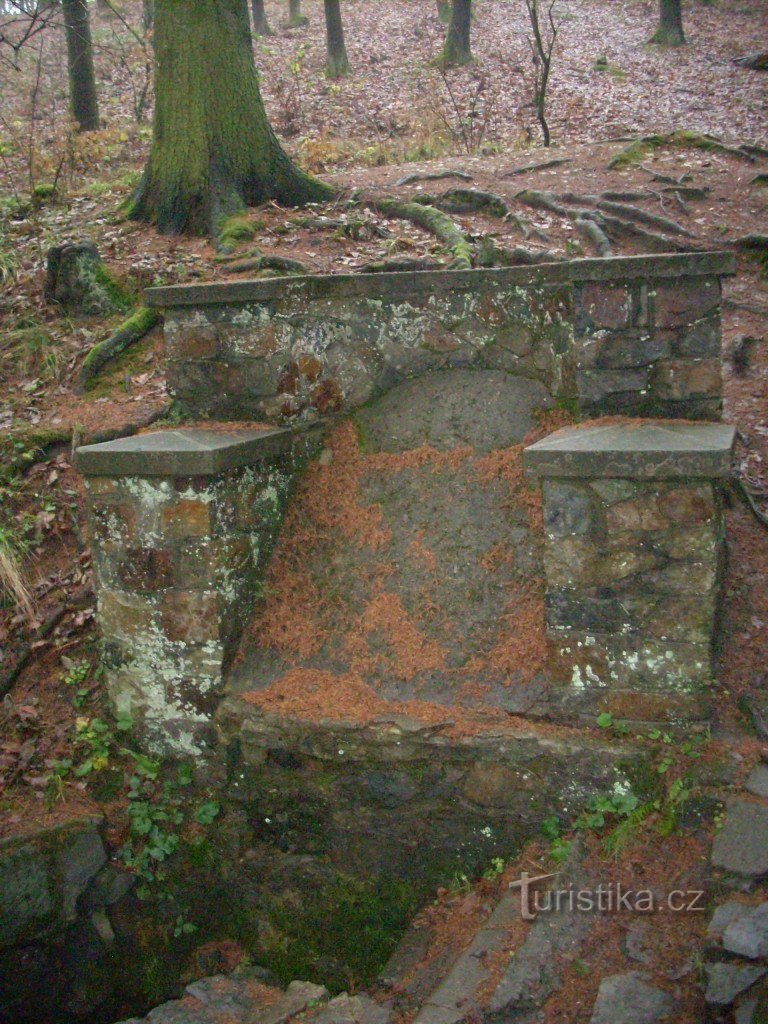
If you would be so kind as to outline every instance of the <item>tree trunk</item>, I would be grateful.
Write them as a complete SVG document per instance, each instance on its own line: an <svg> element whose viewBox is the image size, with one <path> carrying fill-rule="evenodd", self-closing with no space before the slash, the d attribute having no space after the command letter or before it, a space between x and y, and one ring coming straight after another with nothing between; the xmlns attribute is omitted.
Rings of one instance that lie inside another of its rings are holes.
<svg viewBox="0 0 768 1024"><path fill-rule="evenodd" d="M249 205L274 200L291 206L326 199L333 194L329 187L299 171L283 151L267 120L259 90L254 63L246 0L156 0L154 41L157 60L156 93L152 149L141 183L126 207L129 218L155 223L163 233L215 234L222 220Z"/></svg>
<svg viewBox="0 0 768 1024"><path fill-rule="evenodd" d="M93 60L93 51L88 10L86 0L62 0L67 46L71 114L81 132L99 129L99 112Z"/></svg>
<svg viewBox="0 0 768 1024"><path fill-rule="evenodd" d="M659 23L656 33L648 42L666 46L679 46L685 44L681 10L681 0L659 0L660 5L659 9L660 13Z"/></svg>
<svg viewBox="0 0 768 1024"><path fill-rule="evenodd" d="M273 33L268 23L264 4L264 0L251 0L251 4L253 24L253 31L255 36L271 36Z"/></svg>
<svg viewBox="0 0 768 1024"><path fill-rule="evenodd" d="M325 15L327 36L327 55L325 72L328 78L337 79L346 76L350 71L345 45L339 0L324 0Z"/></svg>
<svg viewBox="0 0 768 1024"><path fill-rule="evenodd" d="M450 20L443 51L439 62L444 66L461 66L473 61L470 44L471 8L472 0L453 0Z"/></svg>
<svg viewBox="0 0 768 1024"><path fill-rule="evenodd" d="M142 23L144 32L147 33L153 29L154 21L154 16L155 0L143 0L142 15Z"/></svg>
<svg viewBox="0 0 768 1024"><path fill-rule="evenodd" d="M294 28L306 26L309 20L306 16L302 15L301 8L301 0L289 0L289 12L288 27Z"/></svg>

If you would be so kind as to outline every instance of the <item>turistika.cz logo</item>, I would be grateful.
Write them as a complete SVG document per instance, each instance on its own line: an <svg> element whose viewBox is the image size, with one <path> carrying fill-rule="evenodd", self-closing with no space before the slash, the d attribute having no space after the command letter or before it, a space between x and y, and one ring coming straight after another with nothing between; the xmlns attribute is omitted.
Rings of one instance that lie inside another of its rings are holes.
<svg viewBox="0 0 768 1024"><path fill-rule="evenodd" d="M574 888L571 884L561 889L550 885L542 888L542 884L558 877L558 872L537 876L523 872L519 878L509 884L510 889L520 888L521 916L524 920L533 920L541 913L653 913L664 910L676 913L705 911L704 890L684 890L676 889L664 894L648 889L629 889L616 882L601 883L595 888Z"/></svg>

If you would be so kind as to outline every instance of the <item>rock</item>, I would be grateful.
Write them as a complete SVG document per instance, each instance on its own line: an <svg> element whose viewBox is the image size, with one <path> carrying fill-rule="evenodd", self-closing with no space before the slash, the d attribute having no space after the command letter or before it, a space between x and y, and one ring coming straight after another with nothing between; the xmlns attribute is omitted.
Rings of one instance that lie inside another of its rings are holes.
<svg viewBox="0 0 768 1024"><path fill-rule="evenodd" d="M628 958L636 962L647 965L653 960L653 930L649 921L640 920L629 926L624 940L624 949Z"/></svg>
<svg viewBox="0 0 768 1024"><path fill-rule="evenodd" d="M601 981L590 1024L653 1024L671 1013L674 1007L674 1000L670 995L647 983L643 975L636 972L607 977Z"/></svg>
<svg viewBox="0 0 768 1024"><path fill-rule="evenodd" d="M725 949L738 955L753 959L768 956L768 901L728 924L723 933L722 940Z"/></svg>
<svg viewBox="0 0 768 1024"><path fill-rule="evenodd" d="M308 1024L365 1024L386 1024L389 1016L388 1010L365 995L350 996L346 993L342 993L317 1012L306 1018Z"/></svg>
<svg viewBox="0 0 768 1024"><path fill-rule="evenodd" d="M757 997L749 997L742 1002L734 1012L734 1024L758 1024L755 1018L758 1002Z"/></svg>
<svg viewBox="0 0 768 1024"><path fill-rule="evenodd" d="M85 240L74 243L66 243L52 247L48 253L44 294L47 301L57 303L73 314L106 316L128 305L105 270L102 259L94 243Z"/></svg>
<svg viewBox="0 0 768 1024"><path fill-rule="evenodd" d="M56 932L75 919L77 901L107 859L97 827L97 821L80 819L42 830L32 835L0 841L0 948L22 942L30 942L39 937Z"/></svg>
<svg viewBox="0 0 768 1024"><path fill-rule="evenodd" d="M768 808L755 803L737 799L729 803L725 824L721 831L716 835L713 843L711 859L713 865L730 873L752 879L760 878L768 873Z"/></svg>
<svg viewBox="0 0 768 1024"><path fill-rule="evenodd" d="M283 1024L291 1018L307 1009L310 1004L326 1001L328 997L328 992L324 987L307 982L293 981L289 985L284 996L260 1015L259 1024Z"/></svg>
<svg viewBox="0 0 768 1024"><path fill-rule="evenodd" d="M752 794L762 797L768 797L768 765L764 764L760 764L755 767L745 783L745 788Z"/></svg>
<svg viewBox="0 0 768 1024"><path fill-rule="evenodd" d="M738 995L752 987L759 980L766 975L766 968L752 965L741 965L729 963L706 964L707 985L705 996L706 1003L711 1006L726 1007L732 1005Z"/></svg>
<svg viewBox="0 0 768 1024"><path fill-rule="evenodd" d="M712 939L721 937L725 929L733 922L738 920L750 912L751 907L747 904L731 900L717 907L708 926L707 933L707 937Z"/></svg>

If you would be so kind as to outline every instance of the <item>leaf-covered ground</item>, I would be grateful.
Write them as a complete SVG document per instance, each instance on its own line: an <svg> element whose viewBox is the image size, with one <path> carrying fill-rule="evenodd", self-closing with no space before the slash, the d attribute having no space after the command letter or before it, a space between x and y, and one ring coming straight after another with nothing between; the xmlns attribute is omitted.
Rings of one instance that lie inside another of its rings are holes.
<svg viewBox="0 0 768 1024"><path fill-rule="evenodd" d="M479 0L473 30L476 64L443 76L429 65L443 33L433 0L355 0L343 6L352 76L336 84L324 79L321 5L306 2L309 28L286 31L284 5L266 4L275 36L255 42L269 114L289 149L309 168L348 190L405 197L424 189L435 195L459 182L450 179L397 185L405 175L458 169L472 177L467 185L502 196L512 216L453 215L471 239L490 234L501 248L573 257L594 255L567 215L531 206L519 194L523 188L588 198L610 190L636 193L632 203L649 214L676 220L689 234L668 240L707 249L731 246L744 233L768 230L768 190L755 181L768 162L679 142L648 149L638 161L610 170L608 164L627 143L614 137L681 130L711 133L731 144L768 144L768 76L734 66L731 59L766 47L768 10L762 1L684 4L688 47L666 52L644 45L654 28L655 2L571 1L553 74L550 109L555 148L541 150L531 106L530 61L522 3ZM70 464L71 441L141 424L167 406L160 330L115 363L83 397L73 394L73 381L88 349L120 320L70 319L42 299L45 252L55 241L90 236L97 242L109 268L136 297L147 284L237 277L206 240L161 238L143 226L118 222L116 209L135 181L148 149L149 128L135 122L134 109L144 84L145 48L118 22L95 22L104 131L75 136L67 124L63 47L58 28L40 36L17 70L0 65L0 542L13 549L35 605L31 622L11 597L0 610L0 809L5 830L16 831L42 819L69 814L99 793L93 775L55 774L62 759L82 765L94 748L81 721L109 721L101 686L80 483ZM249 212L256 233L234 255L247 257L251 250L298 259L312 272L346 273L385 258L426 258L445 265L449 258L433 237L404 221L345 205L345 198L307 213L268 207ZM737 276L725 285L723 356L727 418L739 427L738 467L760 507L768 505L768 282L759 260L739 251ZM762 682L768 660L768 533L738 499L728 514L731 552L724 621L723 686L716 732L743 754L745 771L760 753L735 705L738 695ZM508 172L555 157L569 162L508 177ZM643 251L643 243L626 237L613 243L617 254ZM122 806L108 807L117 837L125 824ZM56 181L53 197L33 199L34 186ZM127 3L128 21L137 26L138 4ZM24 667L6 688L3 684L24 655ZM36 53L42 46L42 73L36 88Z"/></svg>

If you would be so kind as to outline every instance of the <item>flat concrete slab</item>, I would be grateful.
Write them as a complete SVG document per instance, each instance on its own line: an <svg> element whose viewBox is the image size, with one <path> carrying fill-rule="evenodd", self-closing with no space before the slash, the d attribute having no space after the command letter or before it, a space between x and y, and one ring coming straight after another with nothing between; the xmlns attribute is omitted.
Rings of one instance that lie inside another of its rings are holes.
<svg viewBox="0 0 768 1024"><path fill-rule="evenodd" d="M259 460L289 452L297 431L285 428L245 429L197 429L189 428L154 432L127 437L104 443L79 447L76 452L76 466L85 476L100 476L179 477L218 474L251 464Z"/></svg>
<svg viewBox="0 0 768 1024"><path fill-rule="evenodd" d="M735 428L728 424L667 421L629 420L607 425L585 423L558 431L526 449L524 453L524 467L530 475L546 477L678 479L703 478L709 479L726 478L730 475Z"/></svg>

